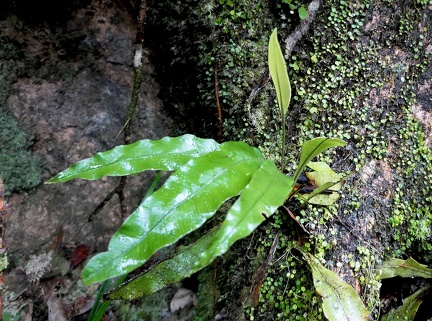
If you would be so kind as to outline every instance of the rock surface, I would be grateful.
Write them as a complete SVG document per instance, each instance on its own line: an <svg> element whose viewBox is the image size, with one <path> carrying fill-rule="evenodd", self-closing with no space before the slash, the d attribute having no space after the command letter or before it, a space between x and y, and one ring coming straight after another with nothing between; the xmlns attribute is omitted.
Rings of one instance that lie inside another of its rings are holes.
<svg viewBox="0 0 432 321"><path fill-rule="evenodd" d="M8 62L12 64L8 80L10 84L4 107L34 139L31 149L42 163L42 181L46 180L75 162L123 143L123 135L116 137L123 125L130 98L133 82L133 44L136 30L133 16L121 2L96 0L72 8L67 18L35 21L24 15L14 14L13 10L0 21L3 41L12 45L16 53ZM59 258L51 251L63 247L73 250L77 244L86 244L92 253L105 250L109 239L122 222L118 198L114 196L104 210L98 214L92 222L88 222L89 215L108 193L117 186L120 178L107 178L99 181L87 181L77 180L65 184L41 185L33 192L12 194L8 200L8 213L7 244L10 264L8 293L16 300L24 299L20 295L32 288L39 287L40 278L51 274L58 283L57 292L66 292L77 285L72 285L68 277L62 277L69 270L66 258ZM132 140L163 137L169 134L170 122L164 113L162 103L158 98L158 84L152 79L153 67L146 55L144 61L144 74L137 111L132 124ZM70 320L74 313L83 312L72 304L59 303L55 296L50 295L57 282L40 282L50 313L49 320ZM129 214L138 203L151 182L153 175L144 173L129 180L125 190ZM35 305L28 299L21 312L28 320ZM73 272L74 284L79 279L79 273ZM12 311L17 302L8 302ZM60 254L67 255L61 248Z"/></svg>

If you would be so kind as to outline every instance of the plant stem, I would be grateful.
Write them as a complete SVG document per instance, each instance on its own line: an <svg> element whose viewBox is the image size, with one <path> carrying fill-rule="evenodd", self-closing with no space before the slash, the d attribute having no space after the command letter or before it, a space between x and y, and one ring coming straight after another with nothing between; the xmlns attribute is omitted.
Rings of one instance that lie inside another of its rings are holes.
<svg viewBox="0 0 432 321"><path fill-rule="evenodd" d="M286 116L283 112L282 114L282 138L281 155L282 159L281 162L281 170L283 171L285 168L285 158L286 136Z"/></svg>

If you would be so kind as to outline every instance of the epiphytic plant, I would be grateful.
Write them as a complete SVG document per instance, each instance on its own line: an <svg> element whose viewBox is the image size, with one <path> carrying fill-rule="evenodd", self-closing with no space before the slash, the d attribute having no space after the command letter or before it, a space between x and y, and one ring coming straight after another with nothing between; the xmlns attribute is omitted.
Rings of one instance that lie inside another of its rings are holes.
<svg viewBox="0 0 432 321"><path fill-rule="evenodd" d="M238 197L229 210L224 221L195 243L177 249L170 258L149 269L145 274L131 281L124 287L111 293L111 298L132 298L150 294L170 283L181 280L211 263L216 257L225 253L233 243L249 234L276 211L292 194L294 185L304 168L315 156L332 147L346 145L341 139L319 137L303 143L298 165L292 177L281 172L271 160L267 160L259 150L242 142L227 142L220 144L211 139L202 139L189 134L178 137L168 137L158 140L141 140L129 145L123 145L78 162L51 179L48 183L64 182L77 178L93 180L106 176L118 176L131 175L147 170L173 171L163 186L144 200L112 237L107 251L94 256L85 267L82 274L84 284L90 284L129 273L144 263L158 250L173 243L201 226L214 215L220 206L230 198ZM284 59L277 38L276 28L270 37L269 50L269 69L276 91L283 127L291 95L291 89ZM285 142L283 137L282 146L284 151Z"/></svg>

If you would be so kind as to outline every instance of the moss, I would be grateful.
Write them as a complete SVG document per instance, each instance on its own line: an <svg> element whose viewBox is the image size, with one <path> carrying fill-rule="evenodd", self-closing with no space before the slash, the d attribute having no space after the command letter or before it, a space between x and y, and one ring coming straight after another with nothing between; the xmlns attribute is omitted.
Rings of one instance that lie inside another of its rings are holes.
<svg viewBox="0 0 432 321"><path fill-rule="evenodd" d="M218 299L220 294L217 288L214 283L214 267L211 266L199 273L198 278L199 285L198 292L198 304L195 310L195 317L191 320L196 321L201 321L212 320L215 314L214 309L214 300Z"/></svg>
<svg viewBox="0 0 432 321"><path fill-rule="evenodd" d="M425 1L353 1L336 0L325 3L308 35L299 42L288 61L294 94L288 117L288 144L285 171L292 173L299 147L305 140L318 136L332 136L348 141L348 148L329 151L321 157L338 172L351 172L339 205L325 209L308 205L298 214L297 220L307 227L311 235L306 244L328 268L337 269L347 266L353 274L351 279L359 280L365 302L376 318L378 314L379 283L375 272L381 261L390 256L412 255L419 261L430 262L432 245L431 232L431 196L432 158L430 148L426 146L422 125L412 116L413 108L420 100L430 102L419 96L416 84L422 79L431 79L430 55L425 52L425 39L430 39L430 22L423 17L428 9ZM280 116L277 112L272 84L268 82L266 46L268 36L275 25L279 27L280 39L284 39L298 23L298 17L282 2L252 2L208 1L187 1L184 9L192 12L188 26L175 27L179 21L166 21L172 57L162 71L173 73L179 65L192 68L193 78L186 86L186 95L179 86L166 96L173 108L185 117L198 116L195 120L189 120L194 133L217 136L218 121L214 85L217 65L218 89L223 117L223 140L244 140L260 149L280 165ZM248 308L250 319L275 319L278 312L293 321L295 313L300 320L303 314L313 313L304 319L316 319L322 315L315 297L304 265L291 254L283 254L298 236L287 229L284 235L278 263L270 270L264 285L261 305L256 308ZM268 223L255 238L258 252L267 253L271 243L269 239L277 226ZM291 289L296 305L283 303ZM365 169L372 164L378 164L373 174L366 177ZM388 166L392 171L387 178L381 166ZM193 35L187 34L185 29L199 26ZM297 272L293 279L287 276L288 270ZM354 228L363 222L365 230ZM289 220L276 217L274 222ZM158 11L169 4L160 4ZM192 79L176 80L184 83Z"/></svg>
<svg viewBox="0 0 432 321"><path fill-rule="evenodd" d="M7 268L8 264L7 252L2 252L4 253L0 254L0 272L4 271ZM0 288L0 292L1 291L4 289ZM1 286L3 286L2 284Z"/></svg>
<svg viewBox="0 0 432 321"><path fill-rule="evenodd" d="M37 186L41 180L41 171L40 162L34 157L29 149L32 143L28 135L21 129L13 118L4 113L0 113L0 144L2 148L0 151L0 175L3 179L5 186L5 194L8 195L14 191L28 190Z"/></svg>
<svg viewBox="0 0 432 321"><path fill-rule="evenodd" d="M288 4L281 3L276 4L272 1L229 1L198 1L190 0L178 5L168 2L157 2L153 5L149 5L151 12L149 12L150 22L146 28L148 45L161 49L155 52L157 72L162 89L161 94L171 112L171 116L187 126L179 129L200 135L217 137L219 124L215 90L215 74L218 80L218 94L224 122L223 129L223 139L251 137L253 133L243 132L244 127L242 119L245 115L245 98L267 77L266 44L271 31L283 18L286 28L293 28L299 20L297 14L291 14ZM182 16L189 17L179 23L174 19ZM166 30L164 34L160 36L160 30ZM269 111L268 104L263 110ZM263 103L270 101L266 99Z"/></svg>
<svg viewBox="0 0 432 321"><path fill-rule="evenodd" d="M152 321L161 320L163 317L162 313L165 311L169 313L169 304L167 300L167 295L166 291L158 291L152 295L141 300L136 304L130 302L122 301L113 301L112 305L120 321L142 321L140 320Z"/></svg>
<svg viewBox="0 0 432 321"><path fill-rule="evenodd" d="M0 151L0 175L3 179L5 187L5 194L8 195L14 191L28 190L33 188L39 184L41 179L41 172L40 163L32 154L29 149L32 143L31 137L20 128L17 122L3 107L9 94L11 84L19 77L24 75L26 71L26 63L31 64L33 61L25 61L19 48L19 44L0 37L0 59L2 62L0 76L0 146L2 147Z"/></svg>
<svg viewBox="0 0 432 321"><path fill-rule="evenodd" d="M288 220L287 214L276 213L272 218L271 223L263 228L264 233L260 233L259 244L257 251L266 257L274 240L274 235L281 232L278 246L273 260L267 271L267 275L261 287L260 302L256 308L246 307L246 311L248 315L248 320L272 320L276 319L287 320L325 320L321 306L321 299L316 293L313 286L312 276L306 264L292 249L297 241L298 234L294 223Z"/></svg>

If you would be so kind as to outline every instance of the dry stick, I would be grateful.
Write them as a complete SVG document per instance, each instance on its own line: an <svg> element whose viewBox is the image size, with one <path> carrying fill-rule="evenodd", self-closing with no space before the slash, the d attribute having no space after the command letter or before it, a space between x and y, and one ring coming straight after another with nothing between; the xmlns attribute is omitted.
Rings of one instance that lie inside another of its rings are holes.
<svg viewBox="0 0 432 321"><path fill-rule="evenodd" d="M145 0L142 0L139 9L137 23L137 30L135 44L134 66L135 72L134 83L130 103L126 115L125 123L116 138L124 131L124 144L126 145L131 143L131 121L136 109L138 102L139 94L143 75L142 70L142 56L143 52L144 30L145 20L147 9L147 4ZM127 209L125 201L126 197L125 196L124 190L127 180L127 176L122 176L119 183L115 189L108 194L89 216L88 221L91 222L96 215L103 209L112 197L116 194L119 196L119 200L122 218L127 214Z"/></svg>
<svg viewBox="0 0 432 321"><path fill-rule="evenodd" d="M222 115L220 103L219 99L218 88L217 68L217 64L215 62L214 70L214 74L215 92L216 100L218 112L219 124L218 141L221 142L222 138Z"/></svg>
<svg viewBox="0 0 432 321"><path fill-rule="evenodd" d="M308 16L304 19L301 22L285 41L286 43L285 53L285 57L288 58L291 56L292 51L294 47L301 38L309 29L310 25L314 19L317 12L323 0L313 0L308 7Z"/></svg>
<svg viewBox="0 0 432 321"><path fill-rule="evenodd" d="M218 142L221 143L222 141L222 129L223 123L222 118L222 114L218 91L218 82L217 73L218 71L217 64L215 61L214 70L214 76L215 94L217 106L219 123L218 138ZM215 314L216 310L216 291L217 285L216 287L217 275L217 260L215 260L214 263L213 289L212 294L212 304L213 314Z"/></svg>
<svg viewBox="0 0 432 321"><path fill-rule="evenodd" d="M1 261L7 263L6 252L5 254L6 248L5 240L6 226L6 207L4 199L3 200L4 194L4 187L2 179L0 177L0 234L1 239L0 244L0 255ZM4 292L5 288L4 281L3 272L4 271L0 270L0 319L3 314L2 303L2 299Z"/></svg>
<svg viewBox="0 0 432 321"><path fill-rule="evenodd" d="M274 239L268 255L266 261L262 263L259 267L254 273L252 277L252 284L250 288L250 298L251 302L250 302L253 307L256 307L259 303L260 292L262 284L263 284L268 271L269 266L272 261L278 245L279 241L279 234L276 234L276 236Z"/></svg>

